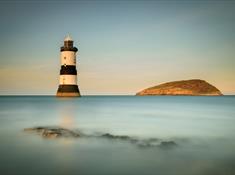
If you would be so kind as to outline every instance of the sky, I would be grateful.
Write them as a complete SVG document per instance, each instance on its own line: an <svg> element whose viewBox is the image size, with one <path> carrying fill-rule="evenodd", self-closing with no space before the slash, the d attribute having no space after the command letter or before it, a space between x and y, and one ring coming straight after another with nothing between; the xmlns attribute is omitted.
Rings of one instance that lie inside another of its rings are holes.
<svg viewBox="0 0 235 175"><path fill-rule="evenodd" d="M0 47L0 95L55 95L59 82L60 58L60 48L63 44L63 40L68 34L73 38L75 46L78 48L77 57L78 83L82 95L130 95L148 87L171 81L193 79L203 79L217 87L225 94L235 94L235 1L203 0L179 0L156 1L152 0L126 0L102 0L72 1L54 0L42 1L36 0L32 1L26 0L0 0L0 36L1 40Z"/></svg>

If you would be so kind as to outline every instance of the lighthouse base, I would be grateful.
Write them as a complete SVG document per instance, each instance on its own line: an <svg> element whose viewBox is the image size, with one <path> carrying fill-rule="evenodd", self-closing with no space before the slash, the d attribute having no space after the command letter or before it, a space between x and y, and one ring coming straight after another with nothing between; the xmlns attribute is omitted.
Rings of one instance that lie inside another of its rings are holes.
<svg viewBox="0 0 235 175"><path fill-rule="evenodd" d="M80 93L79 89L77 85L59 85L59 88L58 88L56 96L59 97L79 97L81 96Z"/></svg>

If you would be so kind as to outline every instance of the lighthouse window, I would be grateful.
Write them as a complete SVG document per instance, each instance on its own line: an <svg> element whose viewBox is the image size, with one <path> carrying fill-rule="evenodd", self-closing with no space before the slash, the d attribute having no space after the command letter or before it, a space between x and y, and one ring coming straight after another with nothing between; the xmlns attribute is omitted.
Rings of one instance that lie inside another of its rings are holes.
<svg viewBox="0 0 235 175"><path fill-rule="evenodd" d="M66 59L66 57L63 58Z"/></svg>

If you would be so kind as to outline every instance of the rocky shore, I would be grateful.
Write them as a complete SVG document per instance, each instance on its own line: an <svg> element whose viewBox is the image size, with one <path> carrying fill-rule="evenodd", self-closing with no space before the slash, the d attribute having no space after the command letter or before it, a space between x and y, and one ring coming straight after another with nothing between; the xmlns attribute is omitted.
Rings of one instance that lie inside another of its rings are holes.
<svg viewBox="0 0 235 175"><path fill-rule="evenodd" d="M45 138L50 138L67 137L80 137L80 134L74 131L67 129L59 127L35 127L31 128L25 128L24 131L29 132L33 132L38 134Z"/></svg>
<svg viewBox="0 0 235 175"><path fill-rule="evenodd" d="M50 139L61 138L78 138L82 137L91 138L100 138L118 141L122 141L129 142L129 143L137 145L138 147L145 148L156 147L164 149L168 149L176 147L177 145L174 141L170 140L162 140L157 138L141 139L124 135L115 135L108 133L102 133L98 135L97 134L93 135L92 134L88 135L82 133L75 130L72 130L60 127L43 127L39 127L25 128L24 131L27 132L31 133L35 133L43 137L44 138Z"/></svg>

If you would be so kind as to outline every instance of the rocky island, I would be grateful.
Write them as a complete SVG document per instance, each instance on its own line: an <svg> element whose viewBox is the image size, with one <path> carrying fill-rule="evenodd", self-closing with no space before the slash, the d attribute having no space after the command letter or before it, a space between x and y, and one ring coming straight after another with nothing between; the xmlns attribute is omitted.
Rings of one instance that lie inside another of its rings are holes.
<svg viewBox="0 0 235 175"><path fill-rule="evenodd" d="M190 80L186 80L169 82L165 83L152 87L145 89L141 91L136 94L137 96L156 95L181 95L200 96L218 96L223 95L216 87L210 84L204 80L196 79L192 79Z"/></svg>

